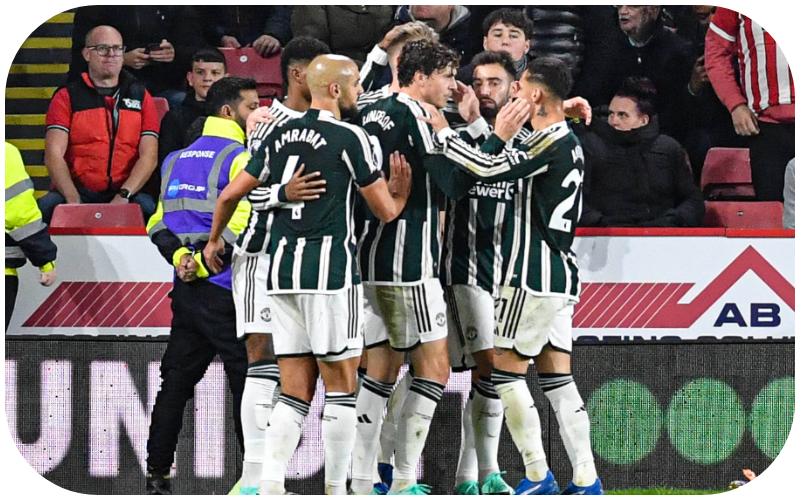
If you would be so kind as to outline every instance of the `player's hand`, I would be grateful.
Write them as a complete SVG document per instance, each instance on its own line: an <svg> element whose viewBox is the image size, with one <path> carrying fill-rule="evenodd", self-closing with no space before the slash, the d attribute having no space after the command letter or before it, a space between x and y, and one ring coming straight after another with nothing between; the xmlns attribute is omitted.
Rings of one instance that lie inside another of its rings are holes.
<svg viewBox="0 0 800 500"><path fill-rule="evenodd" d="M248 138L256 130L258 123L263 123L267 124L277 119L275 116L269 113L269 107L263 106L265 107L260 107L250 113L246 122L246 134Z"/></svg>
<svg viewBox="0 0 800 500"><path fill-rule="evenodd" d="M175 58L175 50L172 44L165 39L162 39L160 46L160 50L150 52L150 56L151 60L164 63L171 63Z"/></svg>
<svg viewBox="0 0 800 500"><path fill-rule="evenodd" d="M253 48L263 57L267 57L280 51L281 49L281 44L277 39L269 35L262 35L253 42Z"/></svg>
<svg viewBox="0 0 800 500"><path fill-rule="evenodd" d="M239 42L235 37L226 35L221 38L220 45L223 48L241 48L241 44Z"/></svg>
<svg viewBox="0 0 800 500"><path fill-rule="evenodd" d="M585 120L587 126L591 124L592 116L592 109L588 101L581 97L574 97L563 102L563 106L565 114L568 118L576 118Z"/></svg>
<svg viewBox="0 0 800 500"><path fill-rule="evenodd" d="M390 177L387 186L392 197L397 198L407 199L410 193L411 185L411 169L406 160L407 159L396 150L389 156L390 172Z"/></svg>
<svg viewBox="0 0 800 500"><path fill-rule="evenodd" d="M494 133L502 140L506 142L515 136L530 117L530 107L528 103L525 99L518 99L504 105L499 112L496 119Z"/></svg>
<svg viewBox="0 0 800 500"><path fill-rule="evenodd" d="M128 204L130 200L122 197L121 195L117 194L110 202L110 204Z"/></svg>
<svg viewBox="0 0 800 500"><path fill-rule="evenodd" d="M145 52L146 48L138 48L127 52L123 56L123 64L137 70L142 68L150 64L150 55Z"/></svg>
<svg viewBox="0 0 800 500"><path fill-rule="evenodd" d="M756 135L760 132L756 115L751 111L747 105L743 103L734 108L731 113L734 126L736 133L741 136L749 136Z"/></svg>
<svg viewBox="0 0 800 500"><path fill-rule="evenodd" d="M420 102L421 106L432 116L430 118L422 116L418 117L418 120L422 121L431 125L437 133L445 128L449 127L449 124L443 114L435 107L428 103Z"/></svg>
<svg viewBox="0 0 800 500"><path fill-rule="evenodd" d="M326 180L322 179L315 179L322 174L319 172L313 172L303 176L302 174L305 168L303 163L296 171L284 188L287 199L291 202L298 202L309 201L319 199L321 194L325 193Z"/></svg>
<svg viewBox="0 0 800 500"><path fill-rule="evenodd" d="M453 93L453 100L457 103L459 112L462 118L468 123L472 123L481 117L480 112L480 102L472 87L466 85L460 81L456 81L457 88Z"/></svg>
<svg viewBox="0 0 800 500"><path fill-rule="evenodd" d="M55 282L57 278L56 268L54 268L49 271L45 272L41 272L39 280L40 284L46 287L52 286Z"/></svg>
<svg viewBox="0 0 800 500"><path fill-rule="evenodd" d="M408 23L402 25L398 25L394 27L387 33L379 44L379 46L382 50L386 51L389 46L396 37L400 34L403 29Z"/></svg>
<svg viewBox="0 0 800 500"><path fill-rule="evenodd" d="M215 240L209 240L203 250L203 258L209 270L215 274L218 274L222 269L223 263L220 256L225 254L224 242L221 237Z"/></svg>

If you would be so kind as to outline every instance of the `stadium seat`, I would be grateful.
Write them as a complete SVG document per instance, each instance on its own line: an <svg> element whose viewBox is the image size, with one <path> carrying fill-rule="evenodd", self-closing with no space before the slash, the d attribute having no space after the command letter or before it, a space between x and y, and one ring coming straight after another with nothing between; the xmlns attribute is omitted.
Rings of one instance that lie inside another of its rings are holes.
<svg viewBox="0 0 800 500"><path fill-rule="evenodd" d="M282 79L280 65L280 53L265 59L258 54L253 48L221 48L226 58L228 73L232 76L255 79L257 83L257 89L260 97L282 97Z"/></svg>
<svg viewBox="0 0 800 500"><path fill-rule="evenodd" d="M273 99L271 98L260 98L259 101L259 106L262 107L269 107L272 105Z"/></svg>
<svg viewBox="0 0 800 500"><path fill-rule="evenodd" d="M51 232L71 232L80 233L83 228L140 228L145 225L140 205L133 203L128 204L63 204L56 207L50 224Z"/></svg>
<svg viewBox="0 0 800 500"><path fill-rule="evenodd" d="M733 229L782 229L783 204L779 202L751 202L721 201L717 202L707 201L703 225L705 227Z"/></svg>
<svg viewBox="0 0 800 500"><path fill-rule="evenodd" d="M749 155L749 149L743 148L713 148L708 151L704 164L701 177L701 189L705 199L713 201L732 200L740 201L755 200L755 196L752 184Z"/></svg>
<svg viewBox="0 0 800 500"><path fill-rule="evenodd" d="M169 110L169 106L168 102L165 98L159 97L152 97L158 114L159 122L161 121Z"/></svg>

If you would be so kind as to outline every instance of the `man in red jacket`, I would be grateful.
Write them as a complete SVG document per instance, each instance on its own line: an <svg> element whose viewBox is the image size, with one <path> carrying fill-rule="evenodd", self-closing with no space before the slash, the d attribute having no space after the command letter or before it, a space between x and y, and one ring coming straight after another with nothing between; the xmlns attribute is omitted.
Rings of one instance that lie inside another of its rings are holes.
<svg viewBox="0 0 800 500"><path fill-rule="evenodd" d="M98 26L88 32L82 54L88 65L88 71L77 81L69 83L57 91L52 100L46 117L45 162L55 188L38 201L45 222L49 222L56 206L63 203L125 203L132 202L140 204L145 221L155 212L155 203L151 196L138 192L150 176L157 163L159 121L153 100L143 85L122 69L125 46L118 31L110 26Z"/></svg>
<svg viewBox="0 0 800 500"><path fill-rule="evenodd" d="M730 111L737 135L749 137L750 157L753 185L757 199L764 201L781 201L786 164L795 156L794 124L795 120L793 78L786 58L771 35L749 18L736 12L720 7L716 11L706 35L705 60L708 76L720 100ZM734 64L738 64L738 81Z"/></svg>

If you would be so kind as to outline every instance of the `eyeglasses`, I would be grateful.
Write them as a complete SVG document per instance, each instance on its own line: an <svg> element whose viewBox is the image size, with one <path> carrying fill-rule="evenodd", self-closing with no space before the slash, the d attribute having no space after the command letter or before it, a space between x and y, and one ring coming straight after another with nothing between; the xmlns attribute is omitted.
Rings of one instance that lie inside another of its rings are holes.
<svg viewBox="0 0 800 500"><path fill-rule="evenodd" d="M87 46L86 48L90 50L94 50L101 56L107 56L111 54L115 54L116 55L125 53L126 46L122 45L115 45L111 46L107 45L97 45L95 46Z"/></svg>

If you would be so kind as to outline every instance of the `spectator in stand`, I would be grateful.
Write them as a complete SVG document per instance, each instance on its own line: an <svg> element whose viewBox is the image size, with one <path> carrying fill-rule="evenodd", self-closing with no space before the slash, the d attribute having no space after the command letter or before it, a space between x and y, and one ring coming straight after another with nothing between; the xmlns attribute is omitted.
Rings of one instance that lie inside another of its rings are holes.
<svg viewBox="0 0 800 500"><path fill-rule="evenodd" d="M786 168L784 190L783 192L784 200L783 225L785 229L795 229L795 158L791 159Z"/></svg>
<svg viewBox="0 0 800 500"><path fill-rule="evenodd" d="M705 36L712 17L717 7L707 5L694 5L690 6L670 6L678 10L674 18L676 26L676 33L689 43L696 49L701 49L705 46ZM668 9L668 5L663 8ZM700 50L700 55L702 55L702 50Z"/></svg>
<svg viewBox="0 0 800 500"><path fill-rule="evenodd" d="M142 82L153 96L164 97L169 101L170 107L178 107L186 94L182 91L184 71L189 68L192 54L205 44L200 28L201 24L195 8L190 6L115 5L77 7L74 19L72 59L69 74L70 80L78 80L86 68L80 53L85 36L94 26L105 25L116 28L126 42L126 51L123 58L126 69Z"/></svg>
<svg viewBox="0 0 800 500"><path fill-rule="evenodd" d="M50 104L46 118L45 163L55 188L38 201L45 222L49 223L56 206L63 203L124 203L133 202L139 204L146 220L155 212L155 202L150 196L139 192L156 167L157 159L159 120L153 100L144 85L123 69L124 40L117 30L109 26L98 26L87 33L81 55L88 64L88 71L56 92Z"/></svg>
<svg viewBox="0 0 800 500"><path fill-rule="evenodd" d="M787 163L795 156L795 105L793 78L786 58L771 35L749 18L736 12L720 7L715 13L706 36L705 55L708 76L715 91L730 113L737 134L748 138L753 185L757 199L764 201L781 200L784 183L784 174Z"/></svg>
<svg viewBox="0 0 800 500"><path fill-rule="evenodd" d="M627 77L636 76L647 77L656 87L659 96L655 104L662 131L681 141L686 133L685 113L691 106L693 97L689 90L700 84L700 68L694 67L686 43L677 35L665 27L660 19L660 6L629 6L617 6L618 31L609 38L599 59L593 64L585 66L573 92L586 98L591 103L608 103Z"/></svg>
<svg viewBox="0 0 800 500"><path fill-rule="evenodd" d="M516 81L520 78L527 67L528 53L531 47L531 39L534 27L532 21L525 16L521 9L502 8L491 12L483 21L483 49L487 51L507 53L512 59L516 73ZM457 80L471 86L475 67L474 60L468 64L461 67L457 74Z"/></svg>
<svg viewBox="0 0 800 500"><path fill-rule="evenodd" d="M675 17L677 32L688 44L692 60L695 60L696 79L692 106L685 110L684 117L685 129L689 131L681 140L689 156L695 181L699 185L707 151L713 147L746 147L745 142L737 136L730 119L730 114L714 92L708 77L704 56L705 38L715 7L698 5L696 6L674 6L678 10Z"/></svg>
<svg viewBox="0 0 800 500"><path fill-rule="evenodd" d="M192 143L187 136L190 127L198 118L209 116L205 101L208 91L213 83L228 75L227 74L225 55L217 48L206 48L198 50L193 56L191 69L186 76L190 90L180 106L170 110L161 121L158 156L158 165L162 164L167 155Z"/></svg>
<svg viewBox="0 0 800 500"><path fill-rule="evenodd" d="M365 61L367 54L374 45L379 42L392 27L392 7L379 5L331 6L316 5L306 6L299 5L294 7L291 18L291 29L293 36L309 36L319 39L330 46L332 53L344 55L354 60L359 66Z"/></svg>
<svg viewBox="0 0 800 500"><path fill-rule="evenodd" d="M5 226L6 230L5 241L5 287L6 291L5 328L6 333L13 313L19 285L17 269L25 265L27 259L41 271L39 282L44 286L51 286L56 280L55 260L57 253L57 248L50 238L47 226L44 222L33 195L33 184L26 171L19 150L9 143L5 143Z"/></svg>
<svg viewBox="0 0 800 500"><path fill-rule="evenodd" d="M395 15L395 24L403 24L417 20L424 22L432 28L439 36L440 41L461 56L462 64L466 64L474 54L470 49L474 45L470 38L470 12L465 6L455 5L405 5L399 7Z"/></svg>
<svg viewBox="0 0 800 500"><path fill-rule="evenodd" d="M677 141L660 133L654 104L656 95L655 87L647 78L635 77L626 80L609 105L609 121L595 120L589 132L581 137L585 157L584 208L580 222L581 226L620 227L698 227L703 222L704 204L700 190L693 182L685 151Z"/></svg>
<svg viewBox="0 0 800 500"><path fill-rule="evenodd" d="M230 6L199 6L207 41L210 46L228 48L252 47L264 58L278 53L292 37L291 26L291 18L293 6L234 5Z"/></svg>

